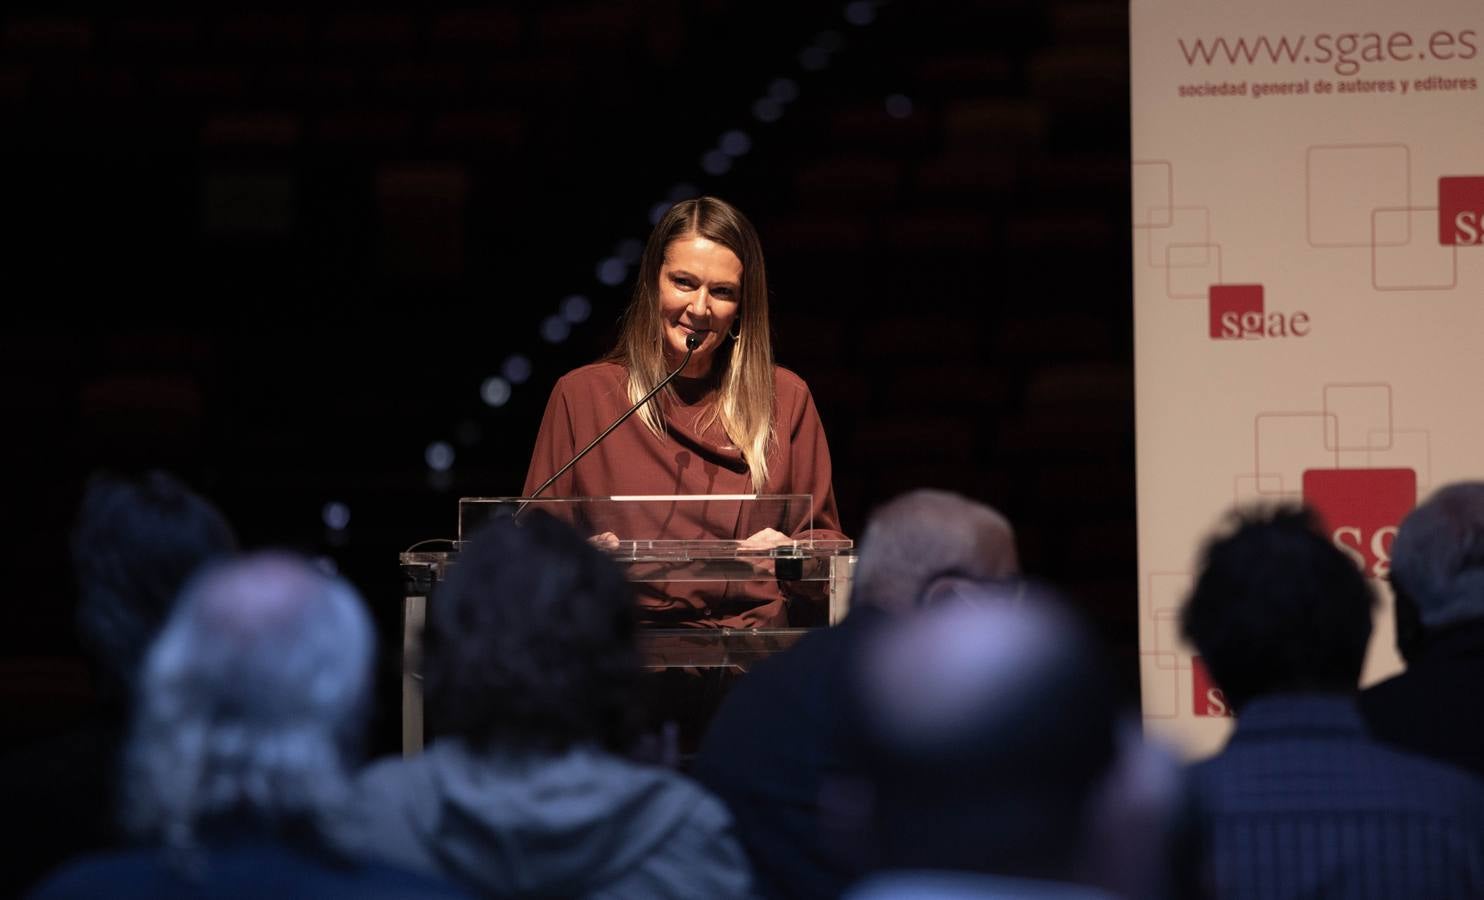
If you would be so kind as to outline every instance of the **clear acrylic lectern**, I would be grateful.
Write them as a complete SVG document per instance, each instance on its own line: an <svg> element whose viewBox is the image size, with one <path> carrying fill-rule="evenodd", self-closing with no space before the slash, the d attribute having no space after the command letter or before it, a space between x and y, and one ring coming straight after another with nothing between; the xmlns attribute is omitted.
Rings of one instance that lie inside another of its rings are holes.
<svg viewBox="0 0 1484 900"><path fill-rule="evenodd" d="M762 593L787 587L827 598L827 620L832 626L846 615L854 564L853 543L832 532L816 532L812 518L813 498L808 495L657 495L563 498L463 498L459 500L458 538L451 551L402 553L400 558L405 584L403 607L403 748L405 753L420 751L423 741L423 708L418 659L428 597L449 568L456 565L460 546L481 526L498 517L518 518L538 510L567 523L611 555L632 584L679 591L711 589ZM741 668L794 644L808 628L655 628L643 629L639 644L647 667ZM769 527L792 538L779 546L756 546L745 539Z"/></svg>

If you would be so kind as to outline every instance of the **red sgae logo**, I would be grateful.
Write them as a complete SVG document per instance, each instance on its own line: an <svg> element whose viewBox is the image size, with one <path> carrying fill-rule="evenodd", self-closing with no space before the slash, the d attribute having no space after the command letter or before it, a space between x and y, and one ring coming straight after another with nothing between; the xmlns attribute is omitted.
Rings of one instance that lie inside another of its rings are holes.
<svg viewBox="0 0 1484 900"><path fill-rule="evenodd" d="M1260 337L1264 320L1264 287L1259 284L1246 285L1212 285L1209 291L1210 337L1214 339L1237 339L1252 336Z"/></svg>
<svg viewBox="0 0 1484 900"><path fill-rule="evenodd" d="M1192 679L1193 715L1197 717L1231 717L1232 713L1229 705L1220 688L1216 686L1200 657L1192 656Z"/></svg>
<svg viewBox="0 0 1484 900"><path fill-rule="evenodd" d="M1463 177L1444 177L1439 179L1439 237L1441 245L1468 246L1484 246L1484 176Z"/></svg>
<svg viewBox="0 0 1484 900"><path fill-rule="evenodd" d="M1310 328L1309 314L1300 311L1290 315L1279 311L1265 312L1264 286L1260 284L1225 284L1209 286L1209 331L1211 339L1232 340L1307 336Z"/></svg>
<svg viewBox="0 0 1484 900"><path fill-rule="evenodd" d="M1326 533L1340 550L1353 559L1367 577L1382 578L1389 573L1390 549L1400 522L1416 504L1416 472L1411 469L1331 469L1327 470L1306 470L1302 477L1303 500L1315 510Z"/></svg>

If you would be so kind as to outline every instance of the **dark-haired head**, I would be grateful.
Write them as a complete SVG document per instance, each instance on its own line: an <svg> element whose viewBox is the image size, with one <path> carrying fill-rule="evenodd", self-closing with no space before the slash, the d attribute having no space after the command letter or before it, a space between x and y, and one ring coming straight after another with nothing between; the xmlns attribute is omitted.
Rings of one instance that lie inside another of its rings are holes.
<svg viewBox="0 0 1484 900"><path fill-rule="evenodd" d="M1371 630L1374 594L1356 565L1319 532L1313 515L1303 508L1284 508L1261 513L1237 514L1232 529L1210 540L1204 552L1202 571L1182 614L1182 629L1235 709L1239 711L1249 700L1267 694L1298 691L1351 692L1356 690Z"/></svg>
<svg viewBox="0 0 1484 900"><path fill-rule="evenodd" d="M88 482L71 539L71 557L79 589L78 624L83 637L118 688L126 689L135 682L145 650L168 616L182 587L204 562L234 553L237 545L234 533L220 512L211 503L165 472L153 471L136 478L97 473Z"/></svg>
<svg viewBox="0 0 1484 900"><path fill-rule="evenodd" d="M632 593L615 564L571 529L540 511L529 511L518 519L497 519L474 536L432 599L426 640L425 686L435 729L482 746L498 745L557 751L578 743L594 743L614 749L624 748L636 734L636 691L641 669L635 640L637 620Z"/></svg>

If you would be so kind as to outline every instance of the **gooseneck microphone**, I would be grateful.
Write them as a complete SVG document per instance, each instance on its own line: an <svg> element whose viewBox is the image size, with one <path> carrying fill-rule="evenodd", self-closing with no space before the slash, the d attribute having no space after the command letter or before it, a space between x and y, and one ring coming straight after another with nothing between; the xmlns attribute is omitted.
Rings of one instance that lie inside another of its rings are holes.
<svg viewBox="0 0 1484 900"><path fill-rule="evenodd" d="M680 373L688 364L694 351L704 341L704 334L692 332L685 337L686 353L680 364L604 430L585 447L537 488L526 500L533 500L539 497L548 487L586 455Z"/></svg>

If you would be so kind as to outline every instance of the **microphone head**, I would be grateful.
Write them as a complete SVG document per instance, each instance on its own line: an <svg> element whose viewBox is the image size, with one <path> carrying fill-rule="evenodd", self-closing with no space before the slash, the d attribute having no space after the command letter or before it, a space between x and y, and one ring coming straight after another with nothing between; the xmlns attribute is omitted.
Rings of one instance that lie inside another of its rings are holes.
<svg viewBox="0 0 1484 900"><path fill-rule="evenodd" d="M688 351L693 351L698 348L704 339L704 334L694 332L686 335L685 344Z"/></svg>

